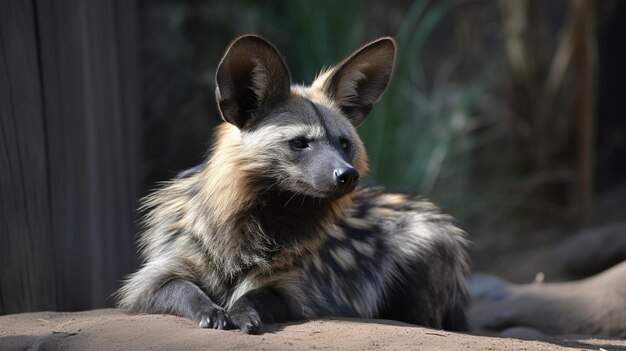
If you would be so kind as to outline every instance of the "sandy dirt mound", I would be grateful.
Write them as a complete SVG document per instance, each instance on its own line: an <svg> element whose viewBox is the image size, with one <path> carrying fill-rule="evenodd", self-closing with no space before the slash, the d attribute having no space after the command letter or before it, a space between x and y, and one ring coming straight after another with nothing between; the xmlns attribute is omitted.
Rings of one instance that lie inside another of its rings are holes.
<svg viewBox="0 0 626 351"><path fill-rule="evenodd" d="M246 335L238 331L223 331L200 329L190 321L178 317L161 315L129 315L114 309L106 309L72 313L59 313L45 312L10 315L0 317L0 350L205 350L209 349L232 350L246 349L277 350L310 350L314 349L335 350L352 349L365 350L386 349L455 350L470 349L493 350L556 350L563 349L626 350L626 340L588 338L577 336L554 338L537 341L467 335L423 328L397 322L380 320L322 320L266 326L266 333L256 336Z"/></svg>

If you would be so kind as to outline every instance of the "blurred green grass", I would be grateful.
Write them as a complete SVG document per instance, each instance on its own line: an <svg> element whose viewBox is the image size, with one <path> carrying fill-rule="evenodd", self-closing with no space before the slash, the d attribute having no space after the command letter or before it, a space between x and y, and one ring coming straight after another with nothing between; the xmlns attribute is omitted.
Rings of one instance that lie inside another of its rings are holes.
<svg viewBox="0 0 626 351"><path fill-rule="evenodd" d="M373 1L260 1L234 0L229 2L211 1L164 2L155 7L153 3L144 3L148 8L144 20L151 31L147 37L144 50L152 60L146 66L146 95L148 118L158 121L173 120L172 126L148 132L154 142L147 147L156 154L148 159L176 158L185 153L193 153L187 145L171 148L180 140L206 146L207 131L218 122L207 117L207 111L215 111L212 93L214 69L228 41L240 34L254 32L266 37L275 43L285 56L295 82L309 84L321 68L335 64L363 44L380 36L390 35L396 38L399 50L394 75L387 90L359 131L369 152L371 172L367 183L384 185L391 189L430 197L453 208L474 208L458 204L467 201L466 182L472 160L468 125L478 96L485 90L481 72L462 84L452 82L449 77L456 68L454 60L442 61L432 87L427 87L420 58L425 45L433 31L455 2L419 0L389 4ZM195 131L179 130L191 125ZM152 168L163 167L157 163Z"/></svg>
<svg viewBox="0 0 626 351"><path fill-rule="evenodd" d="M484 80L480 72L463 84L452 84L450 76L456 65L443 62L434 85L428 89L420 60L425 44L443 17L448 13L455 2L420 0L397 5L395 16L399 21L392 23L377 22L371 11L392 11L369 6L359 1L336 1L327 0L318 2L296 1L272 1L270 8L263 6L255 11L262 17L270 20L261 20L260 32L277 38L296 79L309 84L320 68L334 64L368 41L384 35L390 35L396 38L399 50L394 75L387 90L359 131L366 145L370 159L369 183L382 184L392 189L433 198L446 206L462 208L459 204L467 201L466 179L469 174L471 145L468 124L477 99L484 89Z"/></svg>
<svg viewBox="0 0 626 351"><path fill-rule="evenodd" d="M388 34L396 38L399 50L394 74L387 90L359 131L368 149L371 173L363 182L367 185L383 185L388 189L428 198L455 217L476 244L474 248L477 265L489 268L493 255L503 255L554 240L582 223L586 217L576 210L576 123L572 116L572 91L575 72L559 69L562 84L549 94L544 91L563 40L573 35L572 1L543 2L539 0L481 1L449 0L400 0L391 2L380 0L321 0L317 1L295 0L209 0L143 0L142 4L145 122L145 189L160 181L169 179L179 171L197 164L205 157L214 127L220 122L214 99L215 69L227 45L237 35L256 32L272 41L284 55L295 83L310 84L320 69L335 64L367 42Z"/></svg>
<svg viewBox="0 0 626 351"><path fill-rule="evenodd" d="M170 178L176 171L194 165L203 158L213 127L219 122L213 95L215 69L224 49L233 38L244 33L257 33L271 40L285 56L294 82L309 84L322 68L335 64L365 43L384 35L395 36L399 50L394 75L387 90L359 131L368 149L371 172L365 183L383 185L390 189L430 198L468 226L509 227L522 220L517 211L526 207L543 208L524 193L514 191L530 184L556 178L547 173L529 175L518 152L499 152L509 147L510 128L501 114L503 101L493 102L494 82L507 78L501 41L489 49L481 48L480 59L465 57L454 40L461 35L441 30L459 20L458 9L464 5L463 1L409 0L395 2L346 0L296 1L254 1L248 0L208 1L143 1L145 86L147 151L146 184ZM430 56L427 50L443 43L449 48ZM488 108L484 106L486 98L492 99ZM513 212L519 218L511 220ZM466 63L473 60L469 70Z"/></svg>

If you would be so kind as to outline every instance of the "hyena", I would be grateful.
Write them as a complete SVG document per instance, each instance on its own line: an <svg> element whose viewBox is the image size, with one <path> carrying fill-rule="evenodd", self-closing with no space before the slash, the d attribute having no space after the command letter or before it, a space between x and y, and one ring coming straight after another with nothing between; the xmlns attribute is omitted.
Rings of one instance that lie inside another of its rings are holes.
<svg viewBox="0 0 626 351"><path fill-rule="evenodd" d="M442 213L432 203L399 194L386 193L377 188L356 188L360 177L368 172L366 151L355 129L362 123L387 86L394 67L396 44L392 38L384 37L365 45L337 65L322 72L310 86L292 85L289 71L280 53L270 43L258 36L248 35L236 39L227 49L216 71L216 101L224 123L218 127L211 152L204 164L183 173L144 199L145 228L139 240L143 266L128 278L118 293L119 306L134 312L173 314L191 319L204 328L228 329L238 328L247 333L259 333L263 323L336 316L391 319L436 328L464 331L467 327L464 311L466 296L465 276L468 272L467 241L464 232L455 226L451 217Z"/></svg>

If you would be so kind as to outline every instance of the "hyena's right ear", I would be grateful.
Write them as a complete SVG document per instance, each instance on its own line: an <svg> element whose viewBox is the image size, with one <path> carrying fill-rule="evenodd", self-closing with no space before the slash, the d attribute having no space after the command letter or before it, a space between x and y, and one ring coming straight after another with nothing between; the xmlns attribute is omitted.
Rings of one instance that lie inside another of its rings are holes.
<svg viewBox="0 0 626 351"><path fill-rule="evenodd" d="M218 67L216 75L216 99L220 113L223 119L241 129L251 125L266 112L289 97L291 80L286 64L277 50L263 38L253 35L245 35L234 40L228 48Z"/></svg>

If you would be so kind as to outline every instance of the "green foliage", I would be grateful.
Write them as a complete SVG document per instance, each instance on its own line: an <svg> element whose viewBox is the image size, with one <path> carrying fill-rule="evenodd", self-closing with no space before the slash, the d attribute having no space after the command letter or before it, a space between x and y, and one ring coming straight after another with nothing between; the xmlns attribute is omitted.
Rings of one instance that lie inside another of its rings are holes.
<svg viewBox="0 0 626 351"><path fill-rule="evenodd" d="M309 83L321 67L334 64L367 41L383 35L392 35L397 39L399 49L396 71L385 94L359 132L365 141L370 157L371 181L409 192L440 197L445 195L444 189L449 189L449 178L457 176L468 166L468 157L462 157L468 146L465 139L469 117L481 87L478 80L461 87L442 81L430 93L425 86L420 59L424 45L437 25L450 8L450 2L433 2L426 0L415 0L408 9L398 5L393 9L382 9L392 15L392 10L404 15L399 23L377 23L371 7L372 2L346 1L273 1L256 9L261 18L259 31L276 41L285 54L288 63L296 80ZM389 28L387 33L382 31L383 27Z"/></svg>
<svg viewBox="0 0 626 351"><path fill-rule="evenodd" d="M272 40L284 54L294 81L306 84L311 82L320 69L334 64L368 41L384 35L394 36L399 44L396 70L387 90L359 132L364 140L370 156L371 172L369 182L406 192L430 197L454 210L467 202L468 174L473 159L470 155L472 142L468 135L468 127L477 98L484 90L482 72L460 86L450 79L456 68L455 60L445 60L436 68L435 83L427 84L421 60L424 46L444 16L448 14L454 3L449 1L416 0L412 2L393 3L349 0L295 1L291 0L263 1L234 0L227 3L190 1L177 14L179 30L188 42L188 53L197 59L187 64L197 67L195 86L189 88L195 100L191 108L204 108L201 112L191 113L199 118L206 118L206 106L213 105L211 92L214 88L212 80L215 66L228 40L240 34L255 32ZM198 96L204 96L204 102L198 100ZM199 127L202 123L192 123Z"/></svg>

